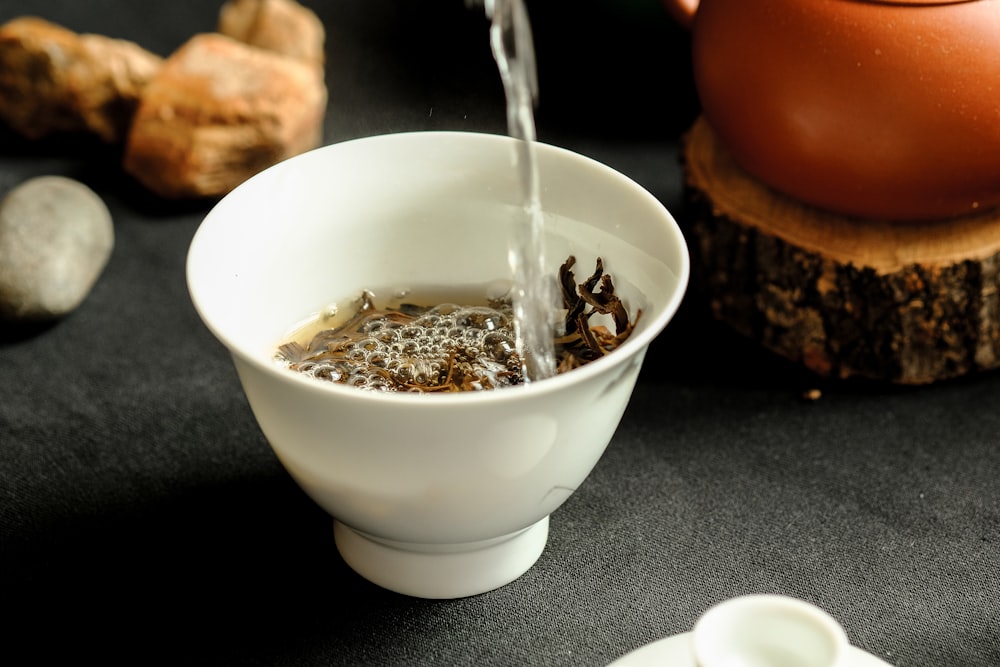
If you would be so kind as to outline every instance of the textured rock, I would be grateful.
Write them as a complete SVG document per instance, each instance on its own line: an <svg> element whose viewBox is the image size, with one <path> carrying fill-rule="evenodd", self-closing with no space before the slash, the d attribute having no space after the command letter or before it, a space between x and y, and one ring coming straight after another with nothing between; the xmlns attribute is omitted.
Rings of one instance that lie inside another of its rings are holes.
<svg viewBox="0 0 1000 667"><path fill-rule="evenodd" d="M248 45L217 33L197 34L169 57L156 77L147 86L128 137L124 158L124 169L156 194L168 198L208 197L222 195L257 172L284 159L318 146L321 141L327 96L322 67Z"/></svg>
<svg viewBox="0 0 1000 667"><path fill-rule="evenodd" d="M114 233L111 215L100 197L81 182L58 176L42 176L24 182L9 192L0 204L0 318L22 321L39 321L56 319L76 309L90 292L108 262L114 243Z"/></svg>
<svg viewBox="0 0 1000 667"><path fill-rule="evenodd" d="M218 32L250 45L323 66L325 59L324 47L325 30L320 20L313 11L292 0L228 0L220 10Z"/></svg>
<svg viewBox="0 0 1000 667"><path fill-rule="evenodd" d="M108 143L117 143L123 140L144 87L162 65L162 59L131 42L90 34L81 35L37 17L21 17L0 25L0 120L25 137L33 139L64 132L92 132Z"/></svg>

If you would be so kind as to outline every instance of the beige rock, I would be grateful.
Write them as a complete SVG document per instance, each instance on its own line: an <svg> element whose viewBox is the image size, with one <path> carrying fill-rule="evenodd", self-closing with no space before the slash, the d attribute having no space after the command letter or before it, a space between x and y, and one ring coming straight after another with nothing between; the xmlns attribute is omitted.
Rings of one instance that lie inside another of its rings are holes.
<svg viewBox="0 0 1000 667"><path fill-rule="evenodd" d="M220 9L218 32L248 44L310 62L323 66L325 59L324 49L325 31L323 24L313 11L293 0L229 0Z"/></svg>
<svg viewBox="0 0 1000 667"><path fill-rule="evenodd" d="M14 19L0 26L0 119L29 140L66 132L92 132L108 143L122 142L145 85L160 69L163 59L131 42L99 35L79 34L37 17L26 16Z"/></svg>
<svg viewBox="0 0 1000 667"><path fill-rule="evenodd" d="M114 246L114 226L111 214L101 197L80 181L56 175L33 177L11 189L0 202L0 320L51 321L68 314L82 304L101 275L109 260Z"/></svg>
<svg viewBox="0 0 1000 667"><path fill-rule="evenodd" d="M147 86L126 143L124 169L156 194L169 198L210 197L224 194L250 176L279 161L320 145L327 97L322 68L247 45L215 32L196 35L168 58L158 75Z"/></svg>

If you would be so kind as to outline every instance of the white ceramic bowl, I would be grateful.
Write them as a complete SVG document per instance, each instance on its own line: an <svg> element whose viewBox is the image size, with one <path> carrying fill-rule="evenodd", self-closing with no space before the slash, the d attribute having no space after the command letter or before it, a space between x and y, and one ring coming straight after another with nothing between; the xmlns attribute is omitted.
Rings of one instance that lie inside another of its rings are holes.
<svg viewBox="0 0 1000 667"><path fill-rule="evenodd" d="M318 381L279 367L272 359L277 345L292 327L331 302L355 299L361 289L386 286L473 285L508 278L508 234L522 212L520 177L512 164L515 143L505 136L449 132L390 134L330 145L287 160L251 178L222 199L206 217L191 243L186 271L193 303L207 326L230 351L254 416L278 457L301 487L335 518L336 541L341 555L359 574L388 589L419 597L454 598L491 590L517 578L537 560L547 540L549 515L584 481L608 445L625 410L647 348L677 310L688 282L689 261L683 237L671 215L654 197L620 173L583 156L551 146L537 144L547 254L554 274L568 254L577 256L576 276L581 282L601 256L630 312L644 311L628 341L608 356L571 372L529 384L494 391L425 395L374 392Z"/></svg>

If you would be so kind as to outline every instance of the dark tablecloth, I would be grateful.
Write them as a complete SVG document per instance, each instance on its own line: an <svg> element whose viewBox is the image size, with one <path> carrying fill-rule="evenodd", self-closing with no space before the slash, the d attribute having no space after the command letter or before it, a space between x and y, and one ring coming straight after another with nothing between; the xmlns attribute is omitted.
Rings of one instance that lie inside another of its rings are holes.
<svg viewBox="0 0 1000 667"><path fill-rule="evenodd" d="M337 555L329 519L289 479L255 425L226 353L199 322L188 296L183 268L188 244L210 202L166 202L152 196L121 172L118 149L75 138L28 142L0 129L0 193L37 174L59 174L81 179L105 199L114 217L116 245L109 264L83 306L53 326L29 329L3 325L0 346L0 663L43 664L54 656L109 664L318 665L480 664L603 665L650 641L687 630L712 603L750 591L782 593L806 599L836 616L854 644L898 667L1000 665L1000 376L994 373L919 388L820 380L711 321L693 290L668 330L653 344L632 402L606 454L581 488L553 516L549 543L539 562L525 576L494 592L449 602L412 599L379 589L354 574ZM540 67L539 138L602 160L644 185L684 222L677 144L698 111L691 81L688 37L653 0L539 0L529 3ZM445 129L506 132L502 88L488 49L484 14L459 0L311 0L328 31L329 104L324 143L400 130ZM129 39L165 56L195 33L214 30L219 3L208 1L0 0L0 22L29 12L73 29ZM818 401L802 398L810 388L822 391Z"/></svg>

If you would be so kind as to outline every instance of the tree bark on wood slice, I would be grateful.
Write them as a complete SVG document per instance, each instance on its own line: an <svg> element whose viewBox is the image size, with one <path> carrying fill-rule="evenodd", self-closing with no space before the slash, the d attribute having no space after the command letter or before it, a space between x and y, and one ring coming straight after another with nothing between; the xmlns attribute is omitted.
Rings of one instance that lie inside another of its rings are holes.
<svg viewBox="0 0 1000 667"><path fill-rule="evenodd" d="M694 288L702 294L714 316L782 356L800 362L820 376L837 378L860 377L903 384L924 384L1000 367L1000 209L948 220L921 222L852 219L820 210L784 196L762 185L734 163L704 118L699 118L685 136L681 155L685 179L685 225L692 253Z"/></svg>

